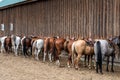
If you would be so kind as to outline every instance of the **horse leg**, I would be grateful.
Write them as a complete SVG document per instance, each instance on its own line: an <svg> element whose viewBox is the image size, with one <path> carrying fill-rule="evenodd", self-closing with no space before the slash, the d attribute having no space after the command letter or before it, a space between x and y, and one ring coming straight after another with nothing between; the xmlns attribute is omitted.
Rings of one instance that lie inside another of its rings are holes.
<svg viewBox="0 0 120 80"><path fill-rule="evenodd" d="M109 72L108 65L109 67L109 55L107 58L107 64L106 71Z"/></svg>
<svg viewBox="0 0 120 80"><path fill-rule="evenodd" d="M87 64L89 67L90 59L90 55L87 55L88 60Z"/></svg>
<svg viewBox="0 0 120 80"><path fill-rule="evenodd" d="M18 56L18 51L19 45L17 45L15 49L15 56Z"/></svg>
<svg viewBox="0 0 120 80"><path fill-rule="evenodd" d="M2 43L1 48L1 53L5 52L4 51L4 45Z"/></svg>
<svg viewBox="0 0 120 80"><path fill-rule="evenodd" d="M94 67L96 70L96 65L95 54L94 57Z"/></svg>
<svg viewBox="0 0 120 80"><path fill-rule="evenodd" d="M90 61L87 62L91 64L89 64L89 69L93 68L92 67L92 55L87 56L89 57Z"/></svg>
<svg viewBox="0 0 120 80"><path fill-rule="evenodd" d="M78 67L78 63L80 59L81 55L78 55L74 62L75 66L75 69L78 70L79 66Z"/></svg>
<svg viewBox="0 0 120 80"><path fill-rule="evenodd" d="M87 55L85 53L84 65L85 68L86 66L86 61Z"/></svg>
<svg viewBox="0 0 120 80"><path fill-rule="evenodd" d="M39 54L41 50L42 49L38 49L36 56L36 59L39 60Z"/></svg>
<svg viewBox="0 0 120 80"><path fill-rule="evenodd" d="M45 62L45 57L46 59L47 52L45 51L44 53L43 62Z"/></svg>
<svg viewBox="0 0 120 80"><path fill-rule="evenodd" d="M49 58L49 61L52 62L52 53L50 53L48 54Z"/></svg>
<svg viewBox="0 0 120 80"><path fill-rule="evenodd" d="M69 69L70 67L71 62L72 64L72 58L71 60L72 55L70 54L69 53L68 58L67 65Z"/></svg>
<svg viewBox="0 0 120 80"><path fill-rule="evenodd" d="M96 73L98 73L98 64L100 63L96 62Z"/></svg>
<svg viewBox="0 0 120 80"><path fill-rule="evenodd" d="M32 56L32 46L30 46L30 55L28 56Z"/></svg>
<svg viewBox="0 0 120 80"><path fill-rule="evenodd" d="M59 53L60 55L61 51L58 51L56 55L56 65L60 66Z"/></svg>
<svg viewBox="0 0 120 80"><path fill-rule="evenodd" d="M114 72L113 65L114 67L114 61L115 55L116 54L112 53L112 60L111 64L112 62L111 68L111 72Z"/></svg>
<svg viewBox="0 0 120 80"><path fill-rule="evenodd" d="M37 56L37 49L35 47L34 54L35 60Z"/></svg>
<svg viewBox="0 0 120 80"><path fill-rule="evenodd" d="M26 46L23 46L23 53L26 58L27 55L27 50Z"/></svg>

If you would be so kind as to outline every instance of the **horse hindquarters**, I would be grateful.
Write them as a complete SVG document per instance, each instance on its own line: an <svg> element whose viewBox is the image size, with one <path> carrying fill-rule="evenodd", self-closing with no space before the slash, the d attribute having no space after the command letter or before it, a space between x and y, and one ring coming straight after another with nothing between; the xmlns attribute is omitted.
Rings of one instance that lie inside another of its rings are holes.
<svg viewBox="0 0 120 80"><path fill-rule="evenodd" d="M35 56L38 61L39 59L39 53L41 53L44 43L45 42L41 39L40 39L36 41L35 48Z"/></svg>

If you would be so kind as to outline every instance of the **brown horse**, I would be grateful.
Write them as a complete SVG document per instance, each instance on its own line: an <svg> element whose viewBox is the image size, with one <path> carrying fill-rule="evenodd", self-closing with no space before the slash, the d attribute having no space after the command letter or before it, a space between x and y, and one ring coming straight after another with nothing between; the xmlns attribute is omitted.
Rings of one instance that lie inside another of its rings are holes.
<svg viewBox="0 0 120 80"><path fill-rule="evenodd" d="M62 50L64 50L64 42L67 40L63 38L58 38L56 39L55 40L55 47L56 51L55 49L56 53L54 55L55 60L57 65L60 66L59 55L60 55Z"/></svg>
<svg viewBox="0 0 120 80"><path fill-rule="evenodd" d="M23 53L25 57L28 56L28 51L30 48L31 53L30 51L30 55L32 55L32 47L31 42L31 38L27 37L26 37L22 40L23 48Z"/></svg>
<svg viewBox="0 0 120 80"><path fill-rule="evenodd" d="M83 55L93 55L94 53L94 48L90 46L89 47L85 40L78 40L76 41L72 44L72 61L76 69L78 69L78 64L79 60L82 56ZM76 57L74 60L74 55L76 55ZM90 64L91 66L92 64L92 62ZM90 57L91 60L92 61L92 57L91 59Z"/></svg>
<svg viewBox="0 0 120 80"><path fill-rule="evenodd" d="M12 49L12 44L11 37L6 37L4 43L4 47L6 52L9 53Z"/></svg>
<svg viewBox="0 0 120 80"><path fill-rule="evenodd" d="M52 56L54 52L55 44L55 38L53 37L46 37L44 40L44 55L43 62L45 62L46 55L48 54L49 58L49 61L52 62Z"/></svg>
<svg viewBox="0 0 120 80"><path fill-rule="evenodd" d="M70 65L72 62L72 45L75 40L76 39L68 39L70 40L66 40L64 44L64 50L68 53L68 57L67 66L70 67Z"/></svg>

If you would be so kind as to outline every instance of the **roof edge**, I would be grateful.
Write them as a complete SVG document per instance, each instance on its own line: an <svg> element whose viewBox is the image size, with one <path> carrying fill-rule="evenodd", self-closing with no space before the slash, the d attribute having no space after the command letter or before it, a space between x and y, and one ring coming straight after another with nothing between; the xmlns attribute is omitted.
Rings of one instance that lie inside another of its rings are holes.
<svg viewBox="0 0 120 80"><path fill-rule="evenodd" d="M9 5L2 7L0 7L0 10L2 10L13 7L25 4L38 1L40 0L27 0L22 2L21 2Z"/></svg>

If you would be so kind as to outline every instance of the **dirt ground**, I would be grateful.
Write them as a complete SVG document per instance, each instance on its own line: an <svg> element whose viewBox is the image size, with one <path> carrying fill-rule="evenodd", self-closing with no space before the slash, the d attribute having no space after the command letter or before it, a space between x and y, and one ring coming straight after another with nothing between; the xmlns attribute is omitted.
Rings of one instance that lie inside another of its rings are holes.
<svg viewBox="0 0 120 80"><path fill-rule="evenodd" d="M25 58L22 56L17 56L17 57L12 54L7 55L2 53L0 53L0 80L120 80L120 67L115 67L115 72L113 73L104 71L106 70L104 68L103 71L104 74L103 75L97 74L96 74L94 69L92 70L86 69L88 68L83 68L83 67L78 70L76 70L73 68L61 67L61 68L57 66L53 63L45 62L44 64L41 60L39 61L34 60L34 58Z"/></svg>

